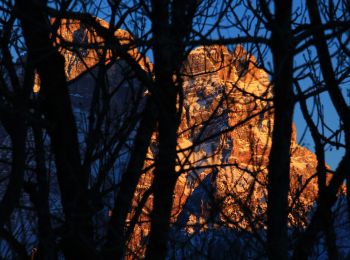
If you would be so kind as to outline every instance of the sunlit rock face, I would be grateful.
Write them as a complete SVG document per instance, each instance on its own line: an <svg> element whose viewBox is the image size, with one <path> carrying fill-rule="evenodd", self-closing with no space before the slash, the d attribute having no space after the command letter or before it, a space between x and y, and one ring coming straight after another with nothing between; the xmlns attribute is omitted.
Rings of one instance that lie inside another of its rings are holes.
<svg viewBox="0 0 350 260"><path fill-rule="evenodd" d="M57 34L54 38L55 45L59 46L59 50L65 59L65 72L67 81L71 81L76 79L88 70L97 66L100 61L104 61L105 65L120 58L116 53L115 50L105 48L105 40L101 37L89 26L79 21L71 19L61 19L57 21L54 19L50 20L55 27L55 22L59 22ZM118 29L114 31L114 36L120 47L127 48L129 56L133 57L144 70L148 71L152 71L152 65L147 57L142 56L133 45L133 37L125 30ZM36 76L33 91L37 93L40 89L40 80L37 74ZM109 29L109 24L103 20L95 17L96 22L106 29Z"/></svg>
<svg viewBox="0 0 350 260"><path fill-rule="evenodd" d="M174 192L174 200L171 221L173 225L174 234L180 230L190 234L210 229L229 228L243 229L249 231L256 228L264 228L266 219L267 183L267 173L268 157L271 146L271 135L274 125L272 95L268 74L257 66L255 58L244 50L243 46L237 46L232 52L223 46L214 45L210 47L199 47L190 52L183 66L183 79L184 107L178 134L178 164L175 169L180 173ZM73 106L78 107L80 102L86 104L79 109L88 110L93 89L95 85L91 72L85 73L88 68L94 68L100 60L102 48L86 49L83 45L92 44L103 47L104 43L98 35L82 24L72 21L62 20L59 33L66 42L79 42L81 46L75 49L59 48L66 60L65 71L70 84ZM291 162L290 211L289 218L291 226L303 226L308 211L314 203L318 191L316 178L309 180L316 172L317 157L310 151L296 143L296 131L293 125L291 148ZM142 256L149 232L149 214L152 208L152 196L151 194L143 209L128 246L129 250ZM134 198L131 219L144 194L151 186L153 175L151 170L141 176ZM124 61L120 60L116 64L108 67L108 78L116 87L125 75L125 70L132 71ZM132 83L124 86L120 96L116 95L116 112L125 110L131 104L125 96L129 89L141 83ZM131 48L128 53L137 60L142 68L150 73L152 66L147 58L140 59L140 55L135 48ZM145 164L145 168L153 163L157 152L156 134L154 134ZM128 44L132 39L129 33L118 29L115 34L122 44ZM107 51L105 64L109 64L111 53ZM97 20L107 29L108 24L101 20ZM65 45L61 38L59 43Z"/></svg>
<svg viewBox="0 0 350 260"><path fill-rule="evenodd" d="M56 33L51 35L54 41L54 44L65 59L65 66L64 68L73 110L79 116L78 121L78 128L84 128L81 132L86 132L87 115L90 110L94 96L99 96L94 105L98 107L104 102L108 102L111 116L111 127L121 127L122 120L132 119L131 111L139 113L144 103L145 92L130 66L118 54L118 48L122 48L127 51L127 55L131 58L135 60L137 65L147 72L152 71L152 65L147 57L141 55L135 47L133 37L127 31L119 29L115 30L113 34L116 48L105 48L105 41L97 32L92 29L92 26L76 20L70 19L52 19L51 22L54 29L57 22L58 24ZM40 90L40 77L36 73L33 91L37 94ZM94 18L96 23L105 29L109 29L113 32L108 23L98 18Z"/></svg>
<svg viewBox="0 0 350 260"><path fill-rule="evenodd" d="M222 46L198 47L190 53L184 67L183 73L184 109L178 133L179 162L176 169L180 174L174 193L172 219L174 234L180 230L193 234L224 227L250 231L254 229L266 227L267 177L268 158L271 147L271 138L274 124L273 113L272 92L267 73L257 67L255 58L238 45L232 53ZM305 225L308 212L313 205L317 196L317 179L313 176L316 172L317 158L312 152L296 143L296 130L293 124L290 154L291 156L290 212L289 216L290 226L301 227ZM149 213L152 207L152 196L145 207L145 213L140 218L141 224L135 229L134 238L129 246L131 251L140 250L139 238L147 237L149 230ZM152 174L148 173L141 180L135 201L140 201L143 194L151 185ZM155 149L149 149L148 158L155 158ZM184 242L178 236L174 235L173 240L179 239L179 243L172 241L177 246Z"/></svg>
<svg viewBox="0 0 350 260"><path fill-rule="evenodd" d="M68 81L74 79L89 68L96 66L103 58L107 65L111 60L118 59L118 55L113 54L113 49L105 50L105 40L99 36L96 32L91 29L91 27L81 22L74 20L61 19L59 28L57 34L60 36L55 38L58 45L63 47L59 49L64 56L66 61L65 66L65 70ZM122 46L128 49L128 54L136 60L137 60L142 67L146 69L151 66L148 58L142 58L135 47L133 47L133 37L125 30L118 29L114 31L114 36L120 46ZM99 23L104 28L109 29L109 24L101 19L95 18L97 23Z"/></svg>
<svg viewBox="0 0 350 260"><path fill-rule="evenodd" d="M267 189L266 191L268 157L271 146L271 135L274 123L273 118L273 108L271 88L267 74L264 70L257 68L256 59L245 51L241 46L237 46L234 51L230 53L224 46L213 46L211 47L199 47L191 52L185 65L184 90L185 95L184 112L179 132L181 137L195 146L189 162L184 168L190 169L193 165L197 166L197 170L189 171L180 176L177 189L182 190L181 186L185 186L190 200L190 194L201 185L199 180L203 180L208 174L212 174L210 187L213 193L210 200L205 202L217 211L215 219L208 219L209 213L197 209L188 214L188 223L195 224L204 221L220 222L232 226L250 229L254 226L264 226L265 222L264 216L266 211ZM300 197L296 195L303 189L308 179L312 177L316 170L317 161L315 155L310 151L296 143L296 133L294 125L291 146L291 185L290 200L291 212L290 217L291 225L303 225L294 221L297 216L303 218L315 201L317 193L317 181L314 177L306 186ZM174 202L174 206L183 204ZM173 211L178 212L178 208Z"/></svg>

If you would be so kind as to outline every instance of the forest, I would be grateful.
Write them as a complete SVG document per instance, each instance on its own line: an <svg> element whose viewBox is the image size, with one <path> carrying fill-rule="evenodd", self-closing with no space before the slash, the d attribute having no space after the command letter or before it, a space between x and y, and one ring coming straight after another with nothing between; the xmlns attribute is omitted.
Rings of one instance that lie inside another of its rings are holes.
<svg viewBox="0 0 350 260"><path fill-rule="evenodd" d="M148 259L350 259L350 106L350 0L344 0L88 0L0 0L0 259Z"/></svg>

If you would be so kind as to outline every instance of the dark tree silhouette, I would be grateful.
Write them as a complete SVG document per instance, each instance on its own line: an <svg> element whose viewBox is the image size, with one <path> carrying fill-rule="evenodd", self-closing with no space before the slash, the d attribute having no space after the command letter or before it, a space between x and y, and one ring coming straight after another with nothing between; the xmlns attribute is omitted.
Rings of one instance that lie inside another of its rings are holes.
<svg viewBox="0 0 350 260"><path fill-rule="evenodd" d="M349 256L349 251L341 251L347 241L338 234L350 233L349 225L338 228L336 222L348 220L350 197L348 193L350 164L350 113L344 90L348 88L350 59L349 1L325 1L307 0L305 4L290 0L241 0L91 1L3 0L0 6L0 258L18 259L94 259L238 258L301 259L324 257L326 253L331 260ZM294 110L302 113L306 127L303 137L311 133L315 154L298 144L293 124ZM345 152L337 168L333 171L327 164L332 148ZM333 119L328 118L326 109L332 106L335 110Z"/></svg>

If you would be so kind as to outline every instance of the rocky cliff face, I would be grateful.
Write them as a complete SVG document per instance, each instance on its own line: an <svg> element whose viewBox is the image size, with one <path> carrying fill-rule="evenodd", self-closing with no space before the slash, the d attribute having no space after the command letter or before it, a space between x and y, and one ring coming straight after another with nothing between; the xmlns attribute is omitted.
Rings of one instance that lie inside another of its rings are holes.
<svg viewBox="0 0 350 260"><path fill-rule="evenodd" d="M64 54L66 61L65 68L67 79L72 80L76 78L88 69L97 65L103 58L106 65L111 61L119 58L113 54L112 50L105 51L105 40L102 38L94 31L89 26L75 20L60 19L61 25L57 32L60 37L56 37L56 42L59 46L63 46L65 48L60 48L61 53ZM127 31L118 29L114 33L115 38L117 39L120 45L128 48L129 55L139 62L140 65L145 69L152 65L146 57L143 59L135 47L132 46L133 42L133 37ZM103 27L109 29L109 24L101 19L95 18L98 23Z"/></svg>
<svg viewBox="0 0 350 260"><path fill-rule="evenodd" d="M255 58L247 53L240 45L231 53L224 46L213 46L211 47L199 47L190 53L186 67L187 75L184 82L185 102L185 111L180 130L182 138L192 144L196 145L191 163L203 169L190 172L180 177L179 186L187 184L180 184L182 177L188 181L188 175L202 179L208 174L212 174L213 199L215 204L219 204L221 221L236 223L241 227L250 228L249 218L258 218L256 224L264 225L264 213L266 209L266 193L268 157L271 145L271 134L273 130L273 105L271 101L272 96L267 73L257 67ZM317 183L315 178L306 185L306 181L314 175L317 162L315 155L304 147L299 146L296 142L296 132L294 126L291 147L291 192L290 196L291 210L290 218L292 223L294 217L292 213L295 209L299 214L304 215L312 205L317 195ZM300 197L296 195L306 186ZM293 201L297 197L298 202Z"/></svg>
<svg viewBox="0 0 350 260"><path fill-rule="evenodd" d="M191 52L183 68L184 111L180 127L178 140L179 160L177 167L179 178L175 189L172 222L176 230L185 230L189 233L197 232L213 227L232 227L250 230L265 226L267 188L266 190L268 157L271 145L271 135L274 125L271 87L267 73L257 66L255 58L238 45L232 53L225 46L212 46L210 47L198 47ZM316 171L317 160L313 153L296 143L296 132L294 127L291 148L290 225L302 226L308 211L315 201L317 193L317 179L312 177ZM87 69L96 65L100 58L98 50L82 48L88 43L103 44L100 38L81 24L65 21L60 28L60 33L66 41L80 42L82 47L74 50L62 50L66 60L66 73L69 80L75 79ZM142 243L149 233L149 213L152 206L152 197L151 195L140 217L142 224L137 225L129 246L135 253L138 249L142 255ZM151 185L152 171L141 177L133 205L136 208L143 194ZM115 36L127 44L132 38L126 31L118 30ZM154 158L157 145L155 139L149 150L148 158ZM152 67L146 58L140 65L145 68ZM140 57L136 49L131 49L130 54L136 58ZM76 91L81 87L77 80L74 84ZM120 81L116 77L109 80ZM100 21L106 27L107 23ZM108 53L107 60L111 57Z"/></svg>
<svg viewBox="0 0 350 260"><path fill-rule="evenodd" d="M190 234L203 232L221 227L242 229L250 231L265 227L267 200L267 172L268 158L271 146L271 135L274 125L271 86L266 72L258 68L254 57L250 55L239 45L232 53L225 46L198 47L190 53L184 68L184 111L179 131L178 148L180 161L177 168L180 174L175 190L172 217L174 230L184 230ZM300 227L304 225L309 211L318 195L317 180L314 176L317 164L316 156L312 152L296 143L296 131L294 125L291 147L291 159L290 212L289 217L290 225ZM152 198L146 203L145 212L140 220L146 222L136 227L134 243L129 246L134 250L139 249L139 237L147 236L149 228L147 221L152 204ZM135 207L145 191L150 187L151 177L146 175L140 182L139 192L136 196ZM149 150L149 158L154 157L154 150Z"/></svg>
<svg viewBox="0 0 350 260"><path fill-rule="evenodd" d="M60 45L59 50L65 57L65 71L68 82L76 79L88 70L93 68L98 65L99 62L103 60L104 64L108 65L113 60L119 59L111 50L105 51L105 40L101 37L87 25L76 20L65 19L61 19L57 32L58 37L55 37L55 44ZM135 47L132 46L133 38L127 31L118 29L114 33L114 35L119 42L121 46L128 48L128 52L130 56L137 60L142 68L148 71L152 69L152 65L147 57L141 56ZM109 29L109 24L103 20L98 18L95 18L98 23L103 27ZM38 92L40 89L40 79L36 76L34 92ZM51 23L55 23L55 19L52 19Z"/></svg>

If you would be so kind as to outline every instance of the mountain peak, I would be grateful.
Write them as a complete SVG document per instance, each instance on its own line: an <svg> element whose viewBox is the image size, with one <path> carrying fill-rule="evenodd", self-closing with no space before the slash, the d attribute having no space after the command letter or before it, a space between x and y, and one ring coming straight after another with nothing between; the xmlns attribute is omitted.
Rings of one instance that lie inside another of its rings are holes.
<svg viewBox="0 0 350 260"><path fill-rule="evenodd" d="M101 58L105 49L105 40L98 35L93 29L78 20L70 19L61 19L59 27L57 31L59 36L55 39L57 44L65 47L60 47L60 51L64 56L66 61L65 66L66 75L68 81L76 78L88 69L97 65ZM148 59L149 58L141 58L141 56L133 45L134 37L128 32L121 29L115 29L114 34L115 38L119 41L120 45L128 46L129 48L128 52L134 59L138 61L142 68L147 69L152 68L152 65ZM112 50L107 50L105 58L105 63L108 64L113 59L118 59L118 57L113 57ZM105 28L109 28L109 24L103 20L98 18L95 18L98 23Z"/></svg>
<svg viewBox="0 0 350 260"><path fill-rule="evenodd" d="M238 202L247 201L247 196L251 196L247 208L252 216L262 220L256 225L264 226L263 217L266 211L267 175L267 168L271 146L271 134L274 126L273 111L270 99L272 95L268 75L259 65L255 57L238 44L231 53L224 45L215 45L211 46L200 46L190 52L183 66L184 103L178 139L179 150L197 144L192 153L179 154L179 160L188 165L183 165L183 169L192 169L180 175L174 191L174 198L172 224L179 220L190 226L200 223L209 213L202 209L202 205L209 204L208 197L220 203L220 212L216 218L223 225L232 226L232 223L238 223L235 227L246 228L249 224ZM307 215L317 196L317 179L309 179L316 171L317 162L316 157L312 152L296 144L296 133L294 125L291 148L291 180L290 201L300 191L300 204L292 206L302 217ZM98 50L80 48L76 50L61 50L67 61L66 70L67 78L72 79L98 63ZM85 29L75 23L62 21L60 32L63 38L69 41L82 38L82 42L93 43L103 46L103 42L95 33ZM136 229L130 242L137 248L140 244L140 238L149 231L148 214L141 214L142 221ZM134 206L151 185L153 173L149 170L140 180L134 200ZM127 44L133 40L130 34L121 30L115 30L121 44ZM205 189L199 190L204 179L211 188L211 196L201 196ZM152 145L156 146L156 140L153 140L146 158L155 158L157 149L152 149ZM130 49L130 53L135 58L139 57L136 49ZM148 199L145 208L152 208L152 200ZM74 82L76 89L87 86ZM189 203L192 211L186 208ZM100 22L107 28L106 22ZM289 223L293 223L292 215ZM181 215L184 210L189 211ZM73 57L78 58L72 62ZM113 81L121 80L113 78Z"/></svg>

